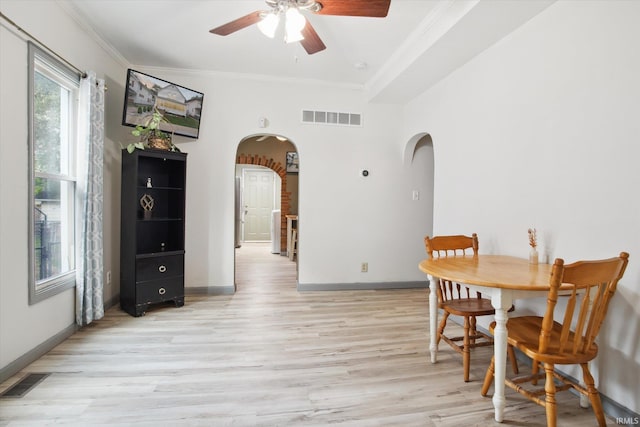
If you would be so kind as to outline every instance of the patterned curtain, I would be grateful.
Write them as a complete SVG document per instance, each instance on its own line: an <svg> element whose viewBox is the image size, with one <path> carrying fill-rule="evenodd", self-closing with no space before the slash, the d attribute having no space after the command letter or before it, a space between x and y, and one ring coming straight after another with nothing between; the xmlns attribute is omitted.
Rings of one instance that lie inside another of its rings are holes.
<svg viewBox="0 0 640 427"><path fill-rule="evenodd" d="M104 80L96 78L95 72L90 71L81 82L80 92L79 151L78 177L77 186L79 204L79 252L77 256L76 277L76 323L81 327L104 316L103 295L103 160L104 134Z"/></svg>

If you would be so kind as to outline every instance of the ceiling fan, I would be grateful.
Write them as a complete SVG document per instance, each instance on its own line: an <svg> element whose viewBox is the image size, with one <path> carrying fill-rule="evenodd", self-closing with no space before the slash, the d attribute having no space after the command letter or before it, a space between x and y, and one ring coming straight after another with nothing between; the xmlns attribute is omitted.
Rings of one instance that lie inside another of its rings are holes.
<svg viewBox="0 0 640 427"><path fill-rule="evenodd" d="M325 49L326 47L308 20L299 11L309 11L316 14L323 15L353 16L364 17L383 17L387 16L391 0L265 0L270 10L259 10L210 30L214 34L225 36L257 23L259 28L268 37L273 38L282 18L285 22L285 39L287 43L299 41L308 54L314 54Z"/></svg>

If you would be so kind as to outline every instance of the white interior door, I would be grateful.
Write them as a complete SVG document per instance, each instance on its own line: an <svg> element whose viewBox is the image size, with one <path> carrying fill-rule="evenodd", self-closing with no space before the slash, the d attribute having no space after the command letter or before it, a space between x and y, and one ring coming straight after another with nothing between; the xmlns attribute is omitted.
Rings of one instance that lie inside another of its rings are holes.
<svg viewBox="0 0 640 427"><path fill-rule="evenodd" d="M244 215L244 228L243 241L271 241L271 232L270 228L271 220L271 214L274 207L274 172L270 170L246 169L243 172L243 179L244 187L243 191Z"/></svg>

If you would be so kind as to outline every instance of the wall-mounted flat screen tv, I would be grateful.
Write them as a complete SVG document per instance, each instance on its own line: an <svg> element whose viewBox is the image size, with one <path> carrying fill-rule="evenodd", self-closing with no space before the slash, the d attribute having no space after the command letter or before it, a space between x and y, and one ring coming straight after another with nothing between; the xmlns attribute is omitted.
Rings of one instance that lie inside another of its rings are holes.
<svg viewBox="0 0 640 427"><path fill-rule="evenodd" d="M193 138L198 138L199 134L203 97L203 93L169 82L135 70L129 69L127 75L126 90L122 121L123 125L131 126L144 125L156 109L167 119L160 124L160 129L166 132Z"/></svg>

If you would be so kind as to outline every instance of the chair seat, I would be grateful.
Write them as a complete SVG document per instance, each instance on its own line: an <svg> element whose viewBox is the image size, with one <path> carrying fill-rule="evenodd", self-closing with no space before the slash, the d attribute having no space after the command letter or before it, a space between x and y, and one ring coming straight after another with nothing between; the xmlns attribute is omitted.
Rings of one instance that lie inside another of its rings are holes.
<svg viewBox="0 0 640 427"><path fill-rule="evenodd" d="M540 334L543 318L536 316L523 316L508 319L507 325L508 335L508 344L509 344L519 349L529 357L543 363L562 364L571 364L586 363L595 358L598 352L598 348L595 343L583 354L579 353L575 354L572 353L575 337L574 333L570 332L562 352L560 352L559 345L562 325L554 321L547 353L538 353ZM489 329L493 335L496 322L491 322Z"/></svg>
<svg viewBox="0 0 640 427"><path fill-rule="evenodd" d="M471 315L474 316L491 315L495 313L495 311L490 300L483 298L480 299L476 298L469 298L467 299L456 299L447 301L440 304L440 308L454 315L461 316L467 316Z"/></svg>

